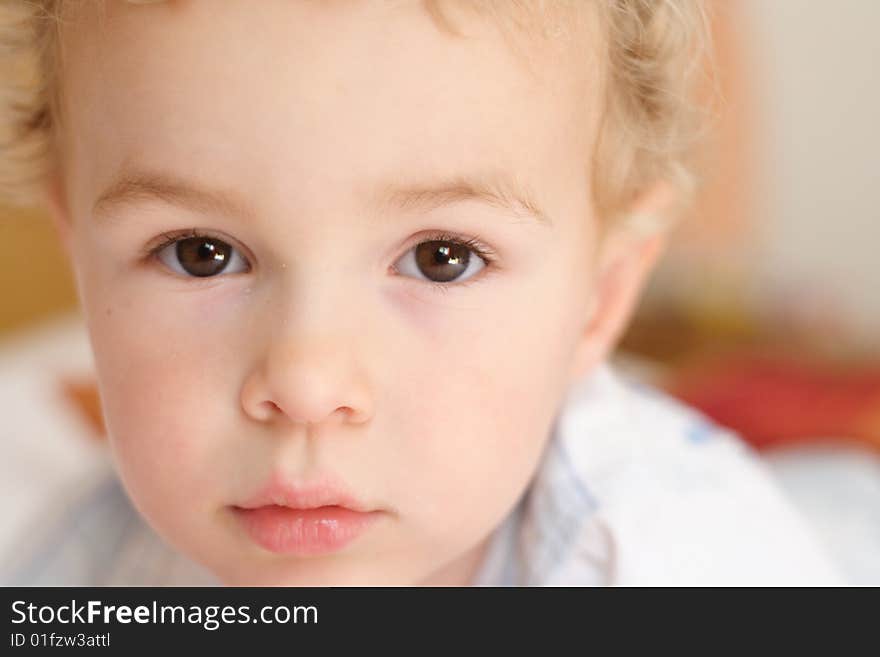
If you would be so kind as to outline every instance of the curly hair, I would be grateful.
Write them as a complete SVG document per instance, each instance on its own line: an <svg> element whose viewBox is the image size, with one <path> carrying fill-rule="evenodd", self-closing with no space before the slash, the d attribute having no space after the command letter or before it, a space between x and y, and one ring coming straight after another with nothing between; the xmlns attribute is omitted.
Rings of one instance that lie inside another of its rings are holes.
<svg viewBox="0 0 880 657"><path fill-rule="evenodd" d="M594 153L586 154L592 164L592 190L597 216L610 223L640 191L655 181L666 180L679 190L682 201L692 198L697 184L695 147L705 130L710 113L696 99L695 89L709 78L705 63L711 60L708 13L704 0L506 0L421 0L431 16L442 29L458 34L449 9L477 11L522 34L558 40L571 31L565 28L598 17L604 103ZM67 8L77 2L106 0L7 0L0 8L0 71L6 73L0 82L0 200L17 205L38 205L43 181L55 165L57 140L54 134L61 119L59 93L61 25ZM132 4L145 4L169 0L124 0Z"/></svg>

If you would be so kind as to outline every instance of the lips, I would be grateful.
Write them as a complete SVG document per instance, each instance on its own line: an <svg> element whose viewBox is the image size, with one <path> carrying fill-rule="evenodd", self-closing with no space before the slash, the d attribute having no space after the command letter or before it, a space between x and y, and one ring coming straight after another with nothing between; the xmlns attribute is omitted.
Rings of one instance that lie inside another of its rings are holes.
<svg viewBox="0 0 880 657"><path fill-rule="evenodd" d="M256 544L274 553L302 556L310 556L334 553L341 550L365 532L384 513L371 507L350 494L346 488L338 482L325 478L311 485L299 486L274 477L272 481L251 498L231 508L245 531Z"/></svg>

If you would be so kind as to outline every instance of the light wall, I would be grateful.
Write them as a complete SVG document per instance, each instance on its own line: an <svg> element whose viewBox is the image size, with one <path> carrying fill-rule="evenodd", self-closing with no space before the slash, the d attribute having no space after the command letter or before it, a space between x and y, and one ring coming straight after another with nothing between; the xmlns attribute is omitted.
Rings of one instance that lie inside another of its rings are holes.
<svg viewBox="0 0 880 657"><path fill-rule="evenodd" d="M760 154L762 218L755 253L756 279L765 289L797 295L850 317L862 341L880 344L880 148L880 3L873 0L838 0L831 2L800 0L742 0L749 15L753 37L749 56L762 109L761 134L758 144Z"/></svg>
<svg viewBox="0 0 880 657"><path fill-rule="evenodd" d="M0 336L26 327L64 311L76 308L76 295L72 277L64 254L50 221L43 212L15 210L0 206L0 244L4 245L0 264Z"/></svg>

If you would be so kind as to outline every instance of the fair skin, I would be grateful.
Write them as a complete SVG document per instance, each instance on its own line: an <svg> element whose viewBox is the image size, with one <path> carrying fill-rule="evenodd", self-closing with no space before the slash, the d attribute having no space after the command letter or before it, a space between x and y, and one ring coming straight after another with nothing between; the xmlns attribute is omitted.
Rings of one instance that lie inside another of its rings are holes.
<svg viewBox="0 0 880 657"><path fill-rule="evenodd" d="M550 47L529 46L541 76L533 76L490 22L471 16L465 40L440 31L417 3L320 3L203 1L140 6L109 2L103 29L88 8L65 33L64 118L59 172L48 187L49 207L72 261L94 351L107 428L120 476L137 508L163 537L230 584L338 585L377 584L467 584L481 561L488 538L528 486L567 388L607 356L663 243L659 237L615 238L599 247L585 158L595 140L599 90L594 79ZM231 516L230 508L274 476L304 482L328 474L340 479L382 517L363 536L334 554L291 558L256 546ZM167 248L162 260L143 254L165 234L196 227L235 253L226 268L215 276L193 277ZM519 182L546 216L539 220L525 207L504 208L460 191L398 202L384 197L388 187L425 189L489 177ZM459 278L437 283L437 266L418 268L415 247L441 233L487 246L495 260L486 265L474 251ZM156 193L156 176L230 196L231 204L187 203L194 194ZM123 174L149 187L128 186L127 198L94 205ZM647 193L634 201L640 211L655 211L660 195Z"/></svg>

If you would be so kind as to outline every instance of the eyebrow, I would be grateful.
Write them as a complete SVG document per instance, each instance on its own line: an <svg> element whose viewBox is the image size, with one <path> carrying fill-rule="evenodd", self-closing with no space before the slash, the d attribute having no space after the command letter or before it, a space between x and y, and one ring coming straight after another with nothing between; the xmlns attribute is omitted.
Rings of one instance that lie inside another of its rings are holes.
<svg viewBox="0 0 880 657"><path fill-rule="evenodd" d="M457 177L425 183L387 183L380 186L371 196L372 204L381 210L396 209L403 212L430 211L444 206L467 201L477 201L548 226L552 225L551 217L536 203L534 195L528 187L513 178L497 174L468 177ZM93 215L96 219L105 220L116 217L113 211L118 208L156 200L204 214L221 214L235 216L252 217L256 214L252 207L227 190L214 189L169 174L135 169L124 169L100 195L93 206Z"/></svg>
<svg viewBox="0 0 880 657"><path fill-rule="evenodd" d="M535 196L529 188L520 181L506 176L496 174L470 177L458 177L430 183L398 183L381 186L374 203L380 207L389 207L404 211L428 211L458 202L473 201L481 202L518 216L529 218L544 226L552 226L552 220L536 201Z"/></svg>
<svg viewBox="0 0 880 657"><path fill-rule="evenodd" d="M118 217L113 213L117 208L157 200L205 214L221 214L243 216L253 216L253 210L230 193L222 190L210 189L200 184L182 179L169 174L125 168L121 171L113 181L100 195L93 205L92 214L96 219L105 220Z"/></svg>

